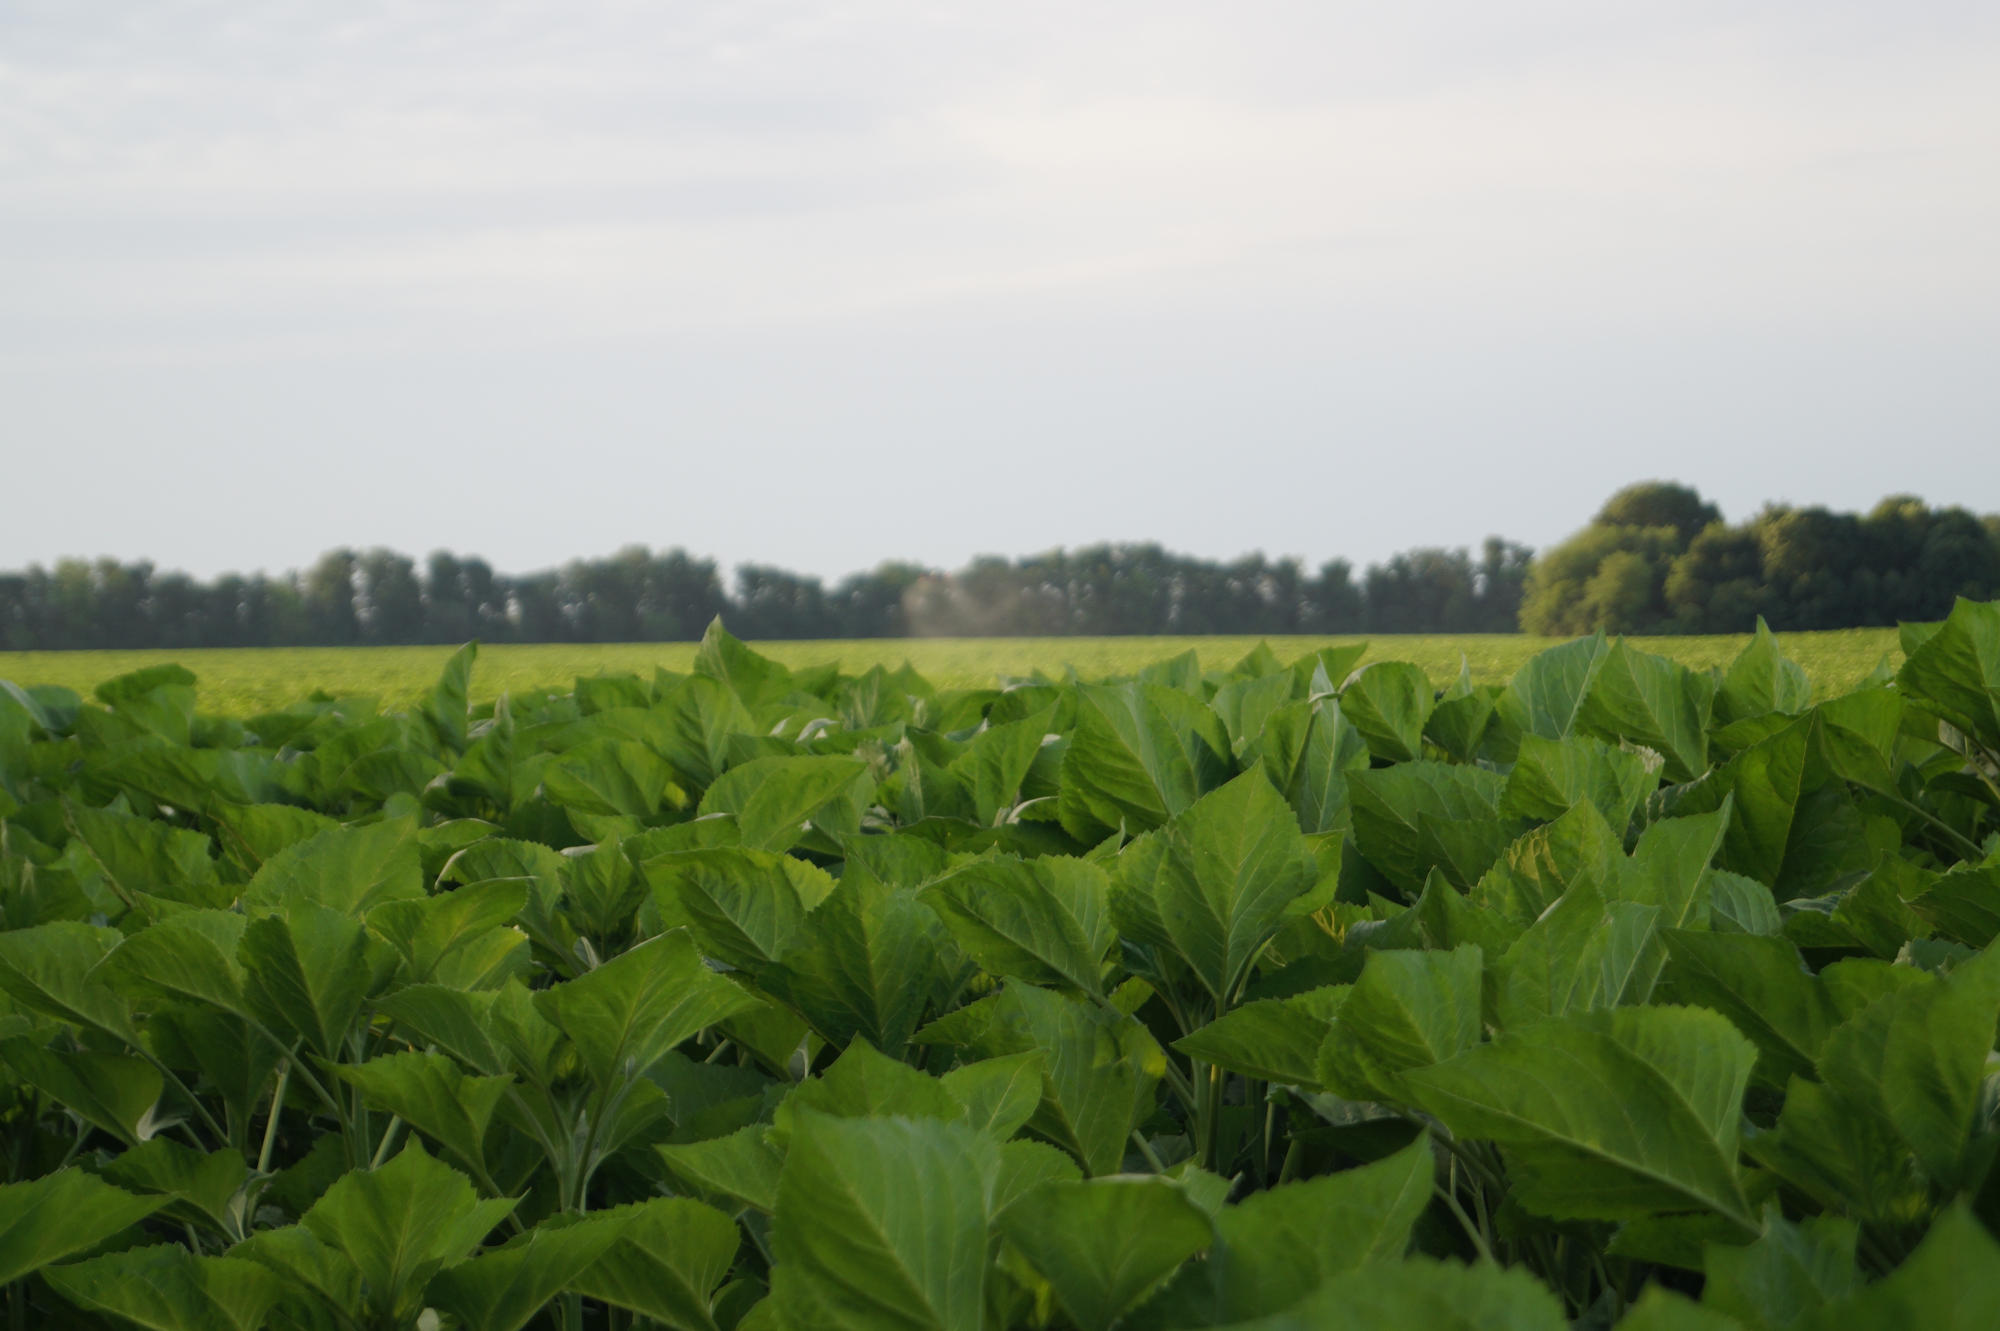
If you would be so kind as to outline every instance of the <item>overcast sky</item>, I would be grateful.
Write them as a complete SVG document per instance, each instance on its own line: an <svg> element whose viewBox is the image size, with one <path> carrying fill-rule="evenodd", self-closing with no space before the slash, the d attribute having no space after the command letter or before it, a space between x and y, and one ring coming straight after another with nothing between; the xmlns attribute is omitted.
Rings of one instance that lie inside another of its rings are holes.
<svg viewBox="0 0 2000 1331"><path fill-rule="evenodd" d="M197 572L300 567L335 545L459 550L519 572L640 543L836 576L894 557L939 564L1117 539L1224 557L1250 551L1369 562L1414 545L1560 540L1622 483L1658 475L1691 483L1739 519L1770 499L1864 509L1889 491L2000 510L2000 7L1989 0L1428 0L921 2L474 0L0 0L0 568L103 553Z"/></svg>

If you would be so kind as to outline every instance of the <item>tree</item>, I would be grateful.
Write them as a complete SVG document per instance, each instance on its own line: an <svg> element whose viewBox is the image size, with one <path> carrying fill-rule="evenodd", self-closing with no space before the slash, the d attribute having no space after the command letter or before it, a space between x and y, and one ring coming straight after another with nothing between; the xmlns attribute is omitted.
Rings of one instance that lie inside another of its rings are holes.
<svg viewBox="0 0 2000 1331"><path fill-rule="evenodd" d="M1616 608L1618 632L1641 632L1659 626L1668 618L1663 588L1672 562L1682 552L1675 526L1635 526L1595 523L1536 557L1527 575L1519 619L1524 632L1552 636L1568 636L1610 627L1599 616ZM1624 554L1609 578L1598 580L1602 564Z"/></svg>
<svg viewBox="0 0 2000 1331"><path fill-rule="evenodd" d="M1673 482L1647 481L1625 487L1610 497L1593 520L1593 524L1618 527L1672 527L1679 543L1684 546L1700 531L1721 519L1721 514L1713 504L1703 501L1694 489Z"/></svg>

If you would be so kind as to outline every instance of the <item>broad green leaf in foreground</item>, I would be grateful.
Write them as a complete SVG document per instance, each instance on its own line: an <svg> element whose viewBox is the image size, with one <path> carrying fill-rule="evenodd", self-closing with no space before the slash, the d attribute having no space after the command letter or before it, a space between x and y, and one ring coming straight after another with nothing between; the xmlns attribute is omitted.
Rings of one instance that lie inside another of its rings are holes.
<svg viewBox="0 0 2000 1331"><path fill-rule="evenodd" d="M1123 827L1128 834L1156 828L1224 780L1231 746L1222 720L1204 704L1175 689L1134 683L1121 686L1079 685L1076 690L1076 723L1062 761L1061 811L1064 828L1089 843Z"/></svg>
<svg viewBox="0 0 2000 1331"><path fill-rule="evenodd" d="M1284 1313L1230 1324L1230 1331L1321 1331L1338 1326L1343 1331L1556 1331L1566 1331L1570 1323L1556 1297L1527 1270L1484 1264L1469 1266L1416 1258L1404 1261L1368 1264L1332 1278L1310 1297Z"/></svg>
<svg viewBox="0 0 2000 1331"><path fill-rule="evenodd" d="M515 1200L478 1200L467 1178L432 1157L414 1140L383 1167L344 1174L302 1217L301 1226L323 1243L345 1254L361 1278L365 1303L376 1316L403 1317L414 1312L431 1277L445 1266L462 1260L515 1208Z"/></svg>
<svg viewBox="0 0 2000 1331"><path fill-rule="evenodd" d="M1481 1038L1482 950L1472 945L1448 952L1401 950L1372 952L1343 1004L1333 1016L1318 1062L1319 1081L1351 1099L1397 1101L1406 1099L1402 1075L1449 1060L1472 1048Z"/></svg>
<svg viewBox="0 0 2000 1331"><path fill-rule="evenodd" d="M1785 1327L1817 1308L1857 1290L1864 1281L1855 1259L1858 1229L1854 1221L1838 1217L1816 1217L1797 1225L1787 1220L1773 1207L1766 1213L1764 1234L1743 1247L1710 1244L1705 1252L1703 1304L1739 1318L1751 1326Z"/></svg>
<svg viewBox="0 0 2000 1331"><path fill-rule="evenodd" d="M39 1178L0 1186L0 1286L42 1267L98 1245L158 1209L167 1200L162 1197L136 1197L74 1167Z"/></svg>
<svg viewBox="0 0 2000 1331"><path fill-rule="evenodd" d="M283 1294L283 1283L274 1272L242 1258L199 1256L178 1245L161 1245L124 1251L44 1272L44 1278L67 1300L85 1310L109 1314L157 1331L256 1331Z"/></svg>
<svg viewBox="0 0 2000 1331"><path fill-rule="evenodd" d="M1992 751L2000 752L2000 603L1978 603L1960 598L1945 621L1922 644L1910 651L1896 678L1900 690L1923 701L1941 717Z"/></svg>
<svg viewBox="0 0 2000 1331"><path fill-rule="evenodd" d="M680 1042L733 1014L757 1007L757 998L708 968L685 931L652 939L577 978L536 994L536 1003L543 1015L569 1036L586 1068L601 1085L615 1085L621 1076L641 1076Z"/></svg>
<svg viewBox="0 0 2000 1331"><path fill-rule="evenodd" d="M1193 1057L1240 1074L1277 1083L1311 1087L1319 1086L1319 1055L1340 1009L1350 993L1350 986L1325 986L1287 999L1254 1001L1236 1007L1222 1017L1174 1042L1174 1049Z"/></svg>
<svg viewBox="0 0 2000 1331"><path fill-rule="evenodd" d="M1577 713L1577 728L1611 741L1628 740L1664 755L1667 780L1681 782L1696 780L1707 768L1707 730L1715 689L1709 678L1665 657L1637 650L1624 640L1615 642L1600 664Z"/></svg>
<svg viewBox="0 0 2000 1331"><path fill-rule="evenodd" d="M1208 1260L1189 1266L1147 1310L1147 1319L1165 1326L1213 1326L1278 1313L1304 1299L1333 1276L1371 1262L1396 1262L1408 1248L1413 1229L1433 1198L1435 1167L1429 1135L1420 1134L1409 1146L1375 1163L1251 1194L1215 1216L1216 1242Z"/></svg>
<svg viewBox="0 0 2000 1331"><path fill-rule="evenodd" d="M803 836L805 823L850 800L854 788L869 782L867 765L855 759L833 756L763 757L730 769L715 780L700 803L701 814L735 813L745 847L773 851L787 850Z"/></svg>
<svg viewBox="0 0 2000 1331"><path fill-rule="evenodd" d="M1160 1176L1129 1175L1045 1184L1017 1200L1000 1219L999 1227L1051 1284L1059 1302L1078 1326L1109 1326L1160 1285L1187 1259L1211 1244L1212 1222L1179 1185Z"/></svg>
<svg viewBox="0 0 2000 1331"><path fill-rule="evenodd" d="M123 938L116 930L72 921L59 921L26 929L0 932L0 990L22 1006L111 1034L135 1044L130 1003L121 992L91 972Z"/></svg>
<svg viewBox="0 0 2000 1331"><path fill-rule="evenodd" d="M998 1167L997 1147L962 1124L925 1120L828 1118L807 1111L798 1115L778 1193L773 1229L775 1293L795 1325L875 1331L983 1331L988 1242L987 1197Z"/></svg>
<svg viewBox="0 0 2000 1331"><path fill-rule="evenodd" d="M578 1293L653 1319L678 1331L715 1331L710 1302L727 1274L741 1244L741 1235L730 1217L712 1207L687 1198L669 1196L620 1209L626 1221L614 1244L569 1283Z"/></svg>
<svg viewBox="0 0 2000 1331"><path fill-rule="evenodd" d="M1435 704L1435 693L1424 670L1407 662L1383 661L1364 667L1340 694L1340 711L1365 738L1373 756L1395 762L1421 758L1423 730Z"/></svg>
<svg viewBox="0 0 2000 1331"><path fill-rule="evenodd" d="M1899 1331L1912 1327L1930 1331L1987 1331L2000 1322L2000 1245L1964 1204L1950 1206L1933 1225L1914 1253L1896 1270L1844 1300L1826 1304L1795 1325L1802 1331Z"/></svg>
<svg viewBox="0 0 2000 1331"><path fill-rule="evenodd" d="M931 1027L926 1036L936 1042L963 1043L983 1058L992 1058L1039 1051L1045 1055L1041 1104L1029 1122L1031 1131L1070 1150L1092 1175L1119 1173L1133 1128L1152 1110L1155 1089L1166 1068L1163 1052L1143 1024L1113 1008L1090 1004L1032 986L1010 983L999 996L953 1014L943 1022L956 1029L948 1033Z"/></svg>
<svg viewBox="0 0 2000 1331"><path fill-rule="evenodd" d="M1227 1004L1241 988L1257 955L1285 918L1286 908L1315 885L1318 871L1288 806L1260 771L1252 771L1197 801L1161 829L1131 844L1118 856L1111 901L1113 915L1126 938L1166 948L1186 962L1217 1002Z"/></svg>
<svg viewBox="0 0 2000 1331"><path fill-rule="evenodd" d="M1646 1007L1596 1012L1543 1022L1464 1053L1448 1062L1402 1074L1418 1102L1458 1136L1496 1141L1504 1147L1519 1202L1531 1211L1556 1218L1619 1220L1666 1212L1710 1210L1754 1234L1760 1227L1744 1194L1737 1164L1742 1099L1757 1050L1720 1015L1703 1009Z"/></svg>
<svg viewBox="0 0 2000 1331"><path fill-rule="evenodd" d="M453 1059L438 1053L408 1051L382 1056L357 1065L334 1065L331 1072L361 1090L366 1099L420 1130L483 1176L485 1169L484 1140L494 1114L512 1079L505 1076L467 1076Z"/></svg>
<svg viewBox="0 0 2000 1331"><path fill-rule="evenodd" d="M518 1331L550 1301L617 1243L631 1217L629 1212L609 1211L571 1220L567 1217L551 1219L502 1246L439 1272L430 1283L426 1298L433 1305L456 1316L462 1325L486 1331Z"/></svg>
<svg viewBox="0 0 2000 1331"><path fill-rule="evenodd" d="M1052 857L1024 860L1009 857L975 861L931 883L922 893L975 963L991 973L1039 984L1067 985L1093 998L1104 998L1103 963L1118 941L1107 904L1108 882L1101 868L1087 861Z"/></svg>
<svg viewBox="0 0 2000 1331"><path fill-rule="evenodd" d="M152 1064L126 1055L68 1051L44 1046L27 1036L0 1041L0 1062L25 1083L86 1121L132 1146L152 1136L157 1129L154 1115L163 1087L163 1077Z"/></svg>
<svg viewBox="0 0 2000 1331"><path fill-rule="evenodd" d="M1454 885L1465 888L1476 882L1513 839L1514 823L1503 821L1499 808L1506 782L1499 774L1479 768L1422 760L1351 773L1348 784L1357 844L1365 857L1412 900L1420 894L1431 867L1441 868Z"/></svg>

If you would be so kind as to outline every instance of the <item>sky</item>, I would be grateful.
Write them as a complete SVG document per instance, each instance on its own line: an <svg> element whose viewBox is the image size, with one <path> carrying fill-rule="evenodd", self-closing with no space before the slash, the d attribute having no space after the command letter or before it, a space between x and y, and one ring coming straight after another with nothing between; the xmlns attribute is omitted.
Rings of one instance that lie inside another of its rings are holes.
<svg viewBox="0 0 2000 1331"><path fill-rule="evenodd" d="M1016 0L1000 6L891 0L342 0L0 0L0 568L108 555L197 573L302 567L333 546L468 552L517 573L639 544L835 577L895 558L955 568L971 557L1129 539L1222 559L1250 551L1367 564L1414 546L1559 541L1623 484L1655 477L1691 483L1738 521L1771 500L1865 510L1889 492L1990 512L2000 507L2000 16L1991 0L1368 0Z"/></svg>

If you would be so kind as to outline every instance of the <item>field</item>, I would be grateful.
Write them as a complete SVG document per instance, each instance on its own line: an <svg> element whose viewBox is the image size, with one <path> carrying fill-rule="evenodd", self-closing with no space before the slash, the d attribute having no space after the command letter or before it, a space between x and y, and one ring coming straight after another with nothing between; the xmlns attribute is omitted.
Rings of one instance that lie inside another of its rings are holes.
<svg viewBox="0 0 2000 1331"><path fill-rule="evenodd" d="M788 666L836 661L849 674L907 662L941 688L984 687L999 678L1045 672L1059 676L1067 665L1087 679L1129 673L1146 664L1192 648L1208 670L1231 665L1262 640L1287 661L1326 646L1368 640L1366 661L1393 660L1415 663L1441 688L1457 677L1463 660L1476 683L1502 683L1530 657L1559 640L1517 635L1460 635L1359 638L1182 638L1160 637L820 641L756 644L759 651ZM238 718L284 706L319 688L337 696L371 694L395 710L426 696L451 647L361 647L0 653L0 680L65 686L87 696L103 680L149 665L173 661L196 673L201 709ZM695 643L482 646L472 685L475 700L569 688L577 676L689 670L698 649ZM1784 634L1783 645L1823 693L1849 689L1888 656L1892 667L1901 659L1893 629ZM1747 636L1641 638L1634 644L1700 670L1725 665L1744 646Z"/></svg>
<svg viewBox="0 0 2000 1331"><path fill-rule="evenodd" d="M1818 681L1773 636L1665 644L1694 666L1598 637L1550 646L1505 671L1521 640L1403 640L1361 648L1215 641L1198 672L1171 640L787 645L766 655L716 629L695 649L501 649L507 705L479 705L474 653L236 653L202 662L242 710L367 683L410 706L387 716L336 698L219 720L175 669L121 675L89 699L57 687L0 688L0 1295L8 1325L202 1331L1135 1331L1853 1331L2000 1327L2000 606L1967 603L1917 632L1898 672L1852 689L1884 635L1794 637ZM1067 658L1126 679L941 689ZM852 674L887 649L941 676ZM1485 681L1439 691L1462 651ZM576 668L630 672L547 692Z"/></svg>

